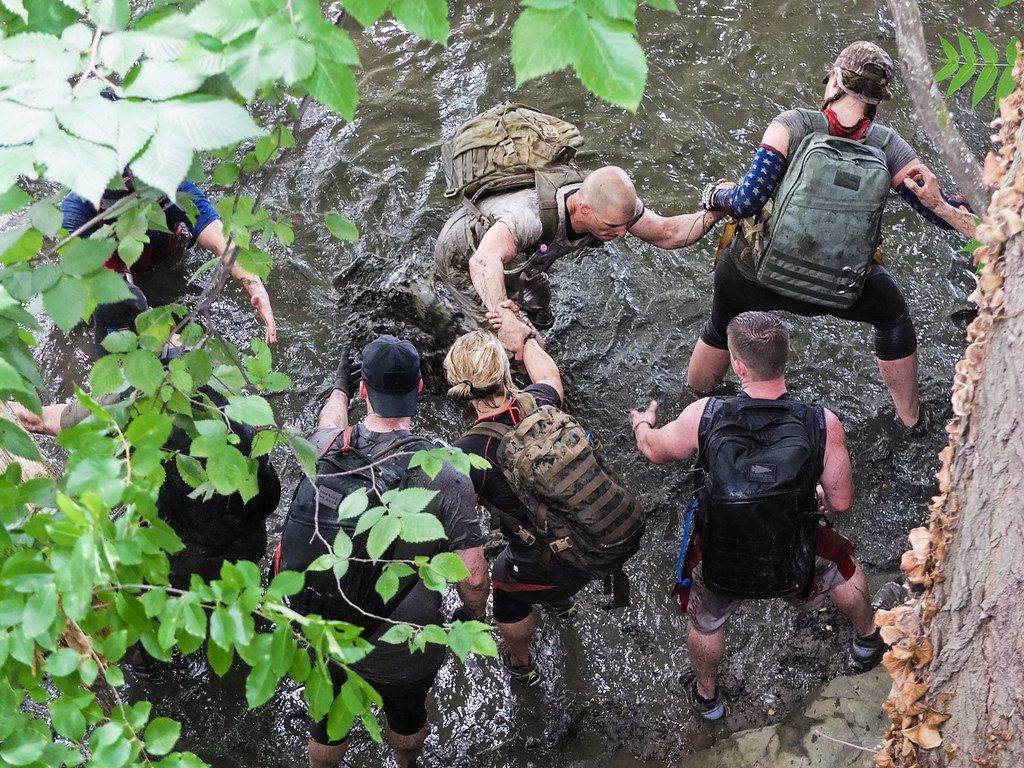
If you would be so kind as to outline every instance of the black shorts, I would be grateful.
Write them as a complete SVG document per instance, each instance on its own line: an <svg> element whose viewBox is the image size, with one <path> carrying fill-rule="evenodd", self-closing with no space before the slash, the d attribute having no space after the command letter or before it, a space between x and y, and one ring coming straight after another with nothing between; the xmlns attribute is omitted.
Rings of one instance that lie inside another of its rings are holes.
<svg viewBox="0 0 1024 768"><path fill-rule="evenodd" d="M845 309L826 307L778 294L743 274L736 265L731 245L716 264L714 275L714 290L711 317L701 330L701 339L710 346L719 349L727 349L726 331L729 322L744 311L783 311L802 316L817 316L828 315L843 319L869 323L875 329L875 354L879 360L897 360L911 355L917 348L915 331L904 296L890 273L878 264L873 264L869 271L859 298L851 307Z"/></svg>
<svg viewBox="0 0 1024 768"><path fill-rule="evenodd" d="M542 570L511 562L506 548L495 560L492 566L493 612L495 622L507 624L519 622L529 616L535 604L558 604L568 601L591 580L584 575L564 569L554 568Z"/></svg>
<svg viewBox="0 0 1024 768"><path fill-rule="evenodd" d="M428 677L399 684L380 683L367 679L382 698L382 707L389 729L399 735L412 735L421 731L427 723L426 699L435 681L438 672L437 668ZM319 722L310 721L309 734L311 740L321 745L337 745L345 740L330 741L327 731L327 718ZM347 676L343 669L334 664L330 665L334 694L338 693Z"/></svg>

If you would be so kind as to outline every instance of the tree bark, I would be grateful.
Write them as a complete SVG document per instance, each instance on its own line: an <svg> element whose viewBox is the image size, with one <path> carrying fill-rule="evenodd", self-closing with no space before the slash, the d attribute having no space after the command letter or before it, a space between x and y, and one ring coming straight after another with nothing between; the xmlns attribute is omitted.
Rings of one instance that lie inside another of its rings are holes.
<svg viewBox="0 0 1024 768"><path fill-rule="evenodd" d="M927 54L919 7L916 0L887 0L895 23L898 49L905 80L917 117L950 171L959 189L966 197L973 211L979 214L988 209L989 193L982 181L981 169L954 124L945 103L938 90Z"/></svg>
<svg viewBox="0 0 1024 768"><path fill-rule="evenodd" d="M965 357L956 366L952 397L954 417L947 427L950 443L940 454L939 495L933 499L928 527L910 532L912 550L904 554L903 565L910 582L924 589L914 604L878 614L884 638L893 645L884 662L895 680L885 707L893 724L875 761L878 767L1018 768L1024 765L1024 492L1024 188L1024 85L1002 102L1000 147L986 159L984 181L997 190L977 235L983 245L974 254L981 267L974 297L980 304L979 317L969 326ZM1024 68L1019 62L1014 73L1020 85Z"/></svg>

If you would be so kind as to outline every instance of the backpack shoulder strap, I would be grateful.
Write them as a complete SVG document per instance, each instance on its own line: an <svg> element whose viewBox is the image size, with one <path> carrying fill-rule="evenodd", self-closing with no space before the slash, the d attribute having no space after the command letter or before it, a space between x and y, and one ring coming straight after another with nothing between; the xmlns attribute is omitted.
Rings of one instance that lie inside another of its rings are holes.
<svg viewBox="0 0 1024 768"><path fill-rule="evenodd" d="M521 411L524 418L532 414L537 411L539 407L535 396L529 393L521 392L516 397Z"/></svg>
<svg viewBox="0 0 1024 768"><path fill-rule="evenodd" d="M698 425L698 463L700 463L704 456L706 451L706 441L714 418L722 406L723 399L719 397L710 397L706 404Z"/></svg>
<svg viewBox="0 0 1024 768"><path fill-rule="evenodd" d="M464 432L463 436L480 436L499 440L511 431L514 428L508 425L493 421L484 421L474 425Z"/></svg>

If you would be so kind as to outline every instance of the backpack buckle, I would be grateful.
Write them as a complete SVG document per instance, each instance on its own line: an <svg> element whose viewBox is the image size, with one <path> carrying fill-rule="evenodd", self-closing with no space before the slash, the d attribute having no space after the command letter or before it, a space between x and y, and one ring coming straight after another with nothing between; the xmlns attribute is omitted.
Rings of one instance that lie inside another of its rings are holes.
<svg viewBox="0 0 1024 768"><path fill-rule="evenodd" d="M536 536L526 529L521 527L514 532L523 542L529 546L533 546L536 542Z"/></svg>
<svg viewBox="0 0 1024 768"><path fill-rule="evenodd" d="M557 554L572 547L572 540L568 537L564 537L553 541L549 544L549 547L553 553Z"/></svg>
<svg viewBox="0 0 1024 768"><path fill-rule="evenodd" d="M514 142L511 138L507 138L499 144L505 149L506 156L509 156L517 154Z"/></svg>

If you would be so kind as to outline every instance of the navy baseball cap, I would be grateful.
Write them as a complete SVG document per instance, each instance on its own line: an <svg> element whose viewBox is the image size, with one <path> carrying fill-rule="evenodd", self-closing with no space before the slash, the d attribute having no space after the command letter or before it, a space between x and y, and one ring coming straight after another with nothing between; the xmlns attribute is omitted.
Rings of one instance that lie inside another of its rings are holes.
<svg viewBox="0 0 1024 768"><path fill-rule="evenodd" d="M361 377L366 386L368 398L375 414L387 418L412 417L416 414L418 392L421 379L419 354L411 342L384 334L366 346L362 352L362 362Z"/></svg>
<svg viewBox="0 0 1024 768"><path fill-rule="evenodd" d="M127 286L132 296L128 299L115 303L98 305L93 314L94 337L96 346L96 353L98 357L108 353L101 343L108 334L124 330L135 331L135 321L138 316L149 309L148 303L142 291L135 285L128 282Z"/></svg>

